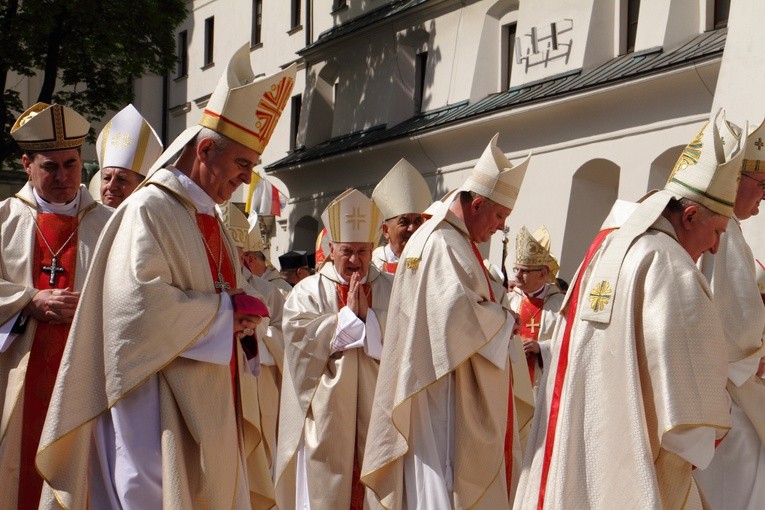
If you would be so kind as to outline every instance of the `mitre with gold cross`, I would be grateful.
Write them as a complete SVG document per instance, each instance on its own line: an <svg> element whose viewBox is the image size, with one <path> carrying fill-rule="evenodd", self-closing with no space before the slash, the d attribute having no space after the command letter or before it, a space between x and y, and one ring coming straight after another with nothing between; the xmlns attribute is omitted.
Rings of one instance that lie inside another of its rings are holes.
<svg viewBox="0 0 765 510"><path fill-rule="evenodd" d="M115 167L129 170L145 176L152 165L162 153L163 149L162 143L152 127L132 104L128 105L115 115L103 128L96 142L96 149L100 168Z"/></svg>
<svg viewBox="0 0 765 510"><path fill-rule="evenodd" d="M540 227L532 235L525 226L521 226L516 238L516 253L515 264L526 266L546 266L550 269L549 277L552 282L558 274L559 266L557 259L550 254L551 244L549 232L544 225Z"/></svg>
<svg viewBox="0 0 765 510"><path fill-rule="evenodd" d="M284 108L290 97L296 74L296 65L294 64L279 72L256 80L250 61L250 44L245 44L234 53L224 71L203 111L199 124L188 128L179 135L151 168L149 173L162 167L205 127L210 129L258 153L262 154L272 135Z"/></svg>
<svg viewBox="0 0 765 510"><path fill-rule="evenodd" d="M762 137L765 137L765 119L757 127L751 130L745 142L742 169L745 172L765 172L765 142Z"/></svg>
<svg viewBox="0 0 765 510"><path fill-rule="evenodd" d="M348 189L332 201L320 216L328 232L330 242L337 243L367 242L375 244L379 240L381 220L382 216L378 207L368 198L356 189Z"/></svg>

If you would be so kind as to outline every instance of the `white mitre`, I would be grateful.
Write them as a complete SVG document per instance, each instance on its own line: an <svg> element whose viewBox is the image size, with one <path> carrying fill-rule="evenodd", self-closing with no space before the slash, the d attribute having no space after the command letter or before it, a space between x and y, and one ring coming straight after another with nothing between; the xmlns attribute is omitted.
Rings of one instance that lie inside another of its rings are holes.
<svg viewBox="0 0 765 510"><path fill-rule="evenodd" d="M356 189L348 189L332 201L320 216L328 232L330 242L337 243L369 242L375 244L380 236L381 213L377 206L368 198Z"/></svg>
<svg viewBox="0 0 765 510"><path fill-rule="evenodd" d="M100 168L114 167L130 170L141 175L146 176L153 163L161 156L163 148L161 141L152 127L141 115L132 104L128 105L115 115L103 128L96 142L96 149Z"/></svg>
<svg viewBox="0 0 765 510"><path fill-rule="evenodd" d="M296 74L296 65L294 64L279 72L256 80L250 61L250 44L245 44L232 56L213 92L204 110L198 125L189 127L177 137L150 169L149 174L162 167L205 127L209 128L246 147L262 154L272 135L283 110L290 97Z"/></svg>
<svg viewBox="0 0 765 510"><path fill-rule="evenodd" d="M61 105L38 102L22 113L11 128L10 134L21 148L26 151L64 150L80 147L84 142L91 124L80 114L68 107Z"/></svg>
<svg viewBox="0 0 765 510"><path fill-rule="evenodd" d="M466 180L458 190L463 191L472 191L510 209L514 207L526 171L530 161L531 153L515 167L511 163L497 145L498 133L492 139Z"/></svg>
<svg viewBox="0 0 765 510"><path fill-rule="evenodd" d="M431 202L432 197L427 183L418 170L411 165L407 160L402 158L396 164L375 187L371 197L372 201L377 205L381 212L383 220L387 220L403 214L409 214L413 213L420 214L427 209Z"/></svg>
<svg viewBox="0 0 765 510"><path fill-rule="evenodd" d="M714 121L708 122L687 146L678 160L663 190L653 190L643 197L635 210L613 235L612 241L592 270L593 288L585 290L589 296L589 307L582 306L581 319L601 323L610 323L611 315L621 265L634 239L650 228L662 213L671 199L687 198L706 207L715 213L728 217L732 217L743 155L743 148L726 157L717 123L723 112L718 112Z"/></svg>
<svg viewBox="0 0 765 510"><path fill-rule="evenodd" d="M747 172L765 172L765 142L763 138L765 135L765 119L757 127L751 130L745 142L742 171Z"/></svg>

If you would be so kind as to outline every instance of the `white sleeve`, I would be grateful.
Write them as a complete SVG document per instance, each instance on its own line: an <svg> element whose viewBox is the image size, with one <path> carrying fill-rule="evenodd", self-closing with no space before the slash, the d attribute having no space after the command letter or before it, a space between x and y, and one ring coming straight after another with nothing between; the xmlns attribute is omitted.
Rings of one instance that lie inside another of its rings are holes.
<svg viewBox="0 0 765 510"><path fill-rule="evenodd" d="M728 378L738 387L748 380L751 376L756 374L759 367L760 356L755 356L735 362L728 362Z"/></svg>
<svg viewBox="0 0 765 510"><path fill-rule="evenodd" d="M673 429L664 434L662 438L662 447L669 451L675 453L699 469L705 469L710 463L713 457L715 450L715 445L716 433L715 429L708 427L700 427L686 428Z"/></svg>
<svg viewBox="0 0 765 510"><path fill-rule="evenodd" d="M549 367L552 361L551 340L546 340L538 341L540 352L542 359L543 370L547 370L547 367Z"/></svg>
<svg viewBox="0 0 765 510"><path fill-rule="evenodd" d="M11 333L11 331L22 311L20 311L16 314L9 320L0 327L0 353L5 352L10 346L19 334Z"/></svg>
<svg viewBox="0 0 765 510"><path fill-rule="evenodd" d="M258 351L258 355L261 365L272 366L276 365L276 362L272 354L268 349L263 339L264 336L273 336L273 332L274 328L272 326L261 323L256 330L257 334Z"/></svg>
<svg viewBox="0 0 765 510"><path fill-rule="evenodd" d="M364 350L367 356L369 356L379 361L381 359L382 349L382 334L378 319L371 308L368 311L365 325L366 331L364 346Z"/></svg>
<svg viewBox="0 0 765 510"><path fill-rule="evenodd" d="M221 293L221 304L218 313L213 322L194 344L184 351L180 356L190 359L224 365L228 365L231 360L233 344L233 308L231 297L225 293Z"/></svg>
<svg viewBox="0 0 765 510"><path fill-rule="evenodd" d="M128 509L136 508L151 510L162 510L162 467L161 434L159 402L159 376L154 375L112 407L109 416L103 416L96 431L96 442L102 473L108 476L109 467L113 465L113 485L104 484L109 500L117 499L120 503L121 508Z"/></svg>
<svg viewBox="0 0 765 510"><path fill-rule="evenodd" d="M334 337L331 342L331 353L334 353L349 349L363 347L366 334L365 324L346 305L338 312L338 322Z"/></svg>
<svg viewBox="0 0 765 510"><path fill-rule="evenodd" d="M500 369L504 369L508 359L509 348L509 344L515 322L514 317L506 310L506 320L504 324L497 334L483 347L477 352Z"/></svg>

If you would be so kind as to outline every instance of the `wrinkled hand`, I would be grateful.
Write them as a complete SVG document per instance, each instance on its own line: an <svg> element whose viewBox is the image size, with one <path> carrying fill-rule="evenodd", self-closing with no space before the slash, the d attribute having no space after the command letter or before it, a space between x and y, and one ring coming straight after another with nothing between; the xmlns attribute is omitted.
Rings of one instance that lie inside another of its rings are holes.
<svg viewBox="0 0 765 510"><path fill-rule="evenodd" d="M72 291L68 286L66 289L48 289L37 292L23 310L28 315L40 321L47 322L54 324L64 324L71 323L75 313L77 305L79 301L80 293Z"/></svg>
<svg viewBox="0 0 765 510"><path fill-rule="evenodd" d="M234 334L237 339L247 336L253 336L255 333L255 329L262 319L260 316L245 314L234 311ZM244 290L240 288L235 289L230 289L225 291L228 295L232 297L238 294L243 294Z"/></svg>
<svg viewBox="0 0 765 510"><path fill-rule="evenodd" d="M539 345L537 341L532 339L524 339L522 341L525 354L540 354L540 349Z"/></svg>
<svg viewBox="0 0 765 510"><path fill-rule="evenodd" d="M363 321L365 322L368 310L368 302L361 283L361 277L359 273L354 273L351 277L348 294L347 305L350 310Z"/></svg>

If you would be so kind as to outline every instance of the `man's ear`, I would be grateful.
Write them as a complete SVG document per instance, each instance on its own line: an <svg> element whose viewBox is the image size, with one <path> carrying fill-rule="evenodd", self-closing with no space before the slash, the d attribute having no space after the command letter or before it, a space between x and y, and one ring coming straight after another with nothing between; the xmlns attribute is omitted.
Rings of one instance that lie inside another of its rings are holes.
<svg viewBox="0 0 765 510"><path fill-rule="evenodd" d="M701 212L698 205L692 204L683 209L681 216L681 222L683 226L686 230L690 228L692 222L699 220L701 216Z"/></svg>
<svg viewBox="0 0 765 510"><path fill-rule="evenodd" d="M204 138L199 141L196 147L196 155L198 160L202 162L206 162L210 155L210 151L215 149L215 145L213 140L209 138Z"/></svg>
<svg viewBox="0 0 765 510"><path fill-rule="evenodd" d="M482 207L485 202L485 201L484 197L480 195L476 195L471 202L471 208L474 213L477 213Z"/></svg>

